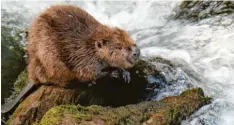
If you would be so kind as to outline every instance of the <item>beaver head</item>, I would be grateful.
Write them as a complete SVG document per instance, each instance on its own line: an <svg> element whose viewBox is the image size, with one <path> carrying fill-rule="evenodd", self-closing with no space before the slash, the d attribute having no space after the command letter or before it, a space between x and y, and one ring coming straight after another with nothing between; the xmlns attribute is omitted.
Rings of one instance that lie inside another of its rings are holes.
<svg viewBox="0 0 234 125"><path fill-rule="evenodd" d="M134 66L134 65L137 61L140 55L140 51L137 47L135 42L130 36L127 32L117 27L112 28L105 26L101 28L98 28L96 31L98 37L96 37L95 45L96 53L97 56L105 61L110 67L115 67L130 68Z"/></svg>

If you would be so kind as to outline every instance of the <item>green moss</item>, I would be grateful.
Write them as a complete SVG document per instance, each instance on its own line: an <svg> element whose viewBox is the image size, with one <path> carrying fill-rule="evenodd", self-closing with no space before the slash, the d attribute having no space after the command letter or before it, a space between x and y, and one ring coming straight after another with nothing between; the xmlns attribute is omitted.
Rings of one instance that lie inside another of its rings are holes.
<svg viewBox="0 0 234 125"><path fill-rule="evenodd" d="M157 73L157 71L154 65L149 62L144 60L142 60L138 61L138 63L133 67L135 68L132 68L136 70L139 77L146 77L147 75ZM140 69L142 70L139 70Z"/></svg>
<svg viewBox="0 0 234 125"><path fill-rule="evenodd" d="M144 121L148 119L151 116L147 113L141 114L140 117L134 117L133 118L134 114L140 113L138 110L139 106L138 108L129 110L129 109L131 106L129 108L125 107L117 108L104 107L93 105L95 106L85 107L79 105L77 106L71 105L61 105L63 106L58 106L53 108L44 115L43 118L40 123L38 123L36 124L44 125L44 123L52 123L51 121L56 121L58 120L60 122L53 122L53 125L54 124L58 124L62 121L57 119L59 119L60 116L60 119L64 116L60 114L72 114L72 117L79 123L84 123L92 120L94 116L96 116L101 119L107 122L108 123L114 123L118 125L126 124L130 124L137 123L136 121L140 122L139 123Z"/></svg>
<svg viewBox="0 0 234 125"><path fill-rule="evenodd" d="M11 100L15 98L16 98L16 96L20 93L23 88L28 82L28 78L27 71L25 70L23 71L22 71L14 83L14 85L13 90L14 90L10 97L9 97L5 100Z"/></svg>
<svg viewBox="0 0 234 125"><path fill-rule="evenodd" d="M91 111L89 111L89 109L79 105L75 106L76 105L62 105L55 107L51 109L43 116L43 120L40 121L40 123L36 123L34 124L41 125L56 125L61 123L64 117L65 118L67 117L64 115L71 114L72 114L72 120L79 121L77 120L82 120L87 121L91 120L93 115L92 116L93 112Z"/></svg>
<svg viewBox="0 0 234 125"><path fill-rule="evenodd" d="M16 90L17 91L21 91L23 88L28 82L28 77L27 72L25 69L24 71L20 73L20 74L14 83L14 87Z"/></svg>
<svg viewBox="0 0 234 125"><path fill-rule="evenodd" d="M210 97L204 96L206 97L202 97L204 104L208 104L211 103L212 98Z"/></svg>
<svg viewBox="0 0 234 125"><path fill-rule="evenodd" d="M177 122L179 122L183 119L179 116L181 116L181 111L179 111L179 110L175 108L176 109L171 108L169 109L168 118L168 124L173 124L174 125L179 123Z"/></svg>
<svg viewBox="0 0 234 125"><path fill-rule="evenodd" d="M204 93L202 89L200 88L198 88L194 89L196 88L190 90L186 90L180 94L182 95L180 96L184 96L191 95L193 93L197 93L197 95L201 95L199 96L204 97Z"/></svg>
<svg viewBox="0 0 234 125"><path fill-rule="evenodd" d="M76 108L76 106L66 106L65 110L63 106L59 106L54 108L53 108L46 113L43 118L44 120L43 119L40 123L40 125L54 125L59 124L60 120L63 116L63 113L66 113L63 111L69 110L67 111L71 111L72 108L75 112ZM46 117L49 116L51 117Z"/></svg>
<svg viewBox="0 0 234 125"><path fill-rule="evenodd" d="M53 123L54 125L63 123L68 124L72 122L79 124L88 124L92 123L109 124L121 125L126 124L132 125L145 124L155 124L159 125L170 124L176 125L180 124L181 120L190 115L202 105L207 104L207 100L205 98L202 90L199 88L185 91L179 96L167 97L160 101L152 101L142 102L138 104L129 105L117 108L105 107L95 105L93 106L85 107L78 105L79 106L71 105L66 105L58 106L53 108L44 115L42 120L37 124L43 125L46 123ZM65 118L72 119L68 121L64 121Z"/></svg>

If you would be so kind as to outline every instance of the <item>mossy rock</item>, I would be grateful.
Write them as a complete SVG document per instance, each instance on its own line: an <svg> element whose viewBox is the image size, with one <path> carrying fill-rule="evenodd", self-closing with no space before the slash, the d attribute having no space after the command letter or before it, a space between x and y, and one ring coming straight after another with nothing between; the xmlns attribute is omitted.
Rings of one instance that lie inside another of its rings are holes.
<svg viewBox="0 0 234 125"><path fill-rule="evenodd" d="M145 58L138 61L138 62L131 70L135 71L138 75L138 77L147 77L149 75L156 74L154 75L159 74L160 74L161 71L160 70L157 66L152 63L162 63L173 67L172 61L171 63L169 60L164 59L160 57L151 57L149 58L145 59L147 58Z"/></svg>
<svg viewBox="0 0 234 125"><path fill-rule="evenodd" d="M108 77L109 76L103 78L96 81L96 84L90 87L85 83L77 83L77 81L71 82L71 86L67 88L61 88L54 86L41 86L35 90L24 100L20 104L16 109L9 122L7 123L17 123L22 124L26 123L30 124L34 122L38 122L46 111L55 106L62 105L62 106L56 108L65 108L63 104L68 104L65 106L72 104L79 104L79 106L75 108L80 110L82 109L83 114L74 110L74 106L68 107L70 109L68 115L64 116L69 122L74 120L80 123L84 122L78 120L83 120L92 121L96 112L99 114L97 117L104 117L104 113L104 111L109 114L107 118L103 118L105 122L110 120L111 122L107 124L112 124L112 121L116 124L127 124L144 123L146 124L151 122L151 114L147 111L147 107L154 106L150 109L158 109L158 105L167 105L162 101L147 101L153 96L154 88L150 91L146 90L149 83L148 76L158 76L155 78L163 80L164 76L159 72L162 72L162 67L168 67L165 69L175 68L179 65L168 60L164 59L160 57L151 57L153 58L142 59L132 68L128 70L131 75L131 83L124 83L122 79L116 79ZM194 99L195 97L192 97L196 91L200 97L197 97L202 100L204 104L209 102L209 98L203 99L204 94L198 90L193 90L194 91L185 92L180 96L175 99L180 98L187 99L188 95L191 95L190 99ZM26 82L27 84L27 75L24 70L18 78L15 83L16 93L19 92ZM172 114L167 118L180 120L185 117L177 117L177 110L171 108L167 110L156 110L161 113L165 113L171 112ZM61 124L61 122L53 123L58 120L52 120L60 117L56 116L56 117L47 121L41 121L40 124L44 124L48 123L55 124ZM49 114L54 112L54 114L63 114L68 110L57 110L53 111L53 109ZM72 112L79 115L69 117ZM131 116L136 113L140 116L139 119L137 115ZM110 119L118 119L118 121L114 121ZM86 112L91 109L92 113ZM196 110L192 108L191 112ZM116 115L115 113L122 115L120 116ZM122 114L120 113L126 112L126 114ZM87 108L83 106L90 106ZM199 106L203 105L202 102ZM131 111L133 114L129 114ZM174 121L172 120L166 120L169 121ZM144 108L139 108L141 107L146 107ZM192 107L195 105L191 105ZM128 108L132 108L129 110ZM186 108L186 112L188 112ZM39 111L41 112L34 112Z"/></svg>
<svg viewBox="0 0 234 125"><path fill-rule="evenodd" d="M202 19L207 18L214 16L223 14L228 15L233 14L234 12L234 1L198 1L195 0L191 1L184 1L180 2L176 8L175 9L176 15L173 17L176 19L184 19L188 20L197 21Z"/></svg>
<svg viewBox="0 0 234 125"><path fill-rule="evenodd" d="M34 124L39 125L49 125L70 124L75 125L82 124L80 125L97 124L105 124L114 125L112 124L120 125L124 124L133 125L143 124L146 125L163 125L168 124L179 125L181 121L190 115L200 107L207 104L207 100L203 99L205 98L202 90L199 88L185 91L184 93L179 96L167 97L159 101L147 101L136 104L124 106L116 108L108 107L104 107L95 105L86 107L79 105L65 105L57 106L49 110L43 117L41 121Z"/></svg>
<svg viewBox="0 0 234 125"><path fill-rule="evenodd" d="M95 85L91 86L91 87L86 84L88 83L77 83L77 81L71 82L71 85L67 88L58 88L51 86L42 86L34 90L22 101L13 114L8 122L8 123L12 123L12 119L15 123L15 119L22 115L27 116L31 116L35 115L35 117L39 117L40 120L40 115L36 114L30 114L32 110L41 110L42 106L44 110L39 112L42 114L48 108L55 105L66 104L80 104L84 106L93 105L111 106L116 107L125 105L129 104L133 104L137 103L142 100L145 100L146 96L149 92L145 91L147 83L145 76L152 74L158 74L155 66L151 64L151 62L145 60L141 60L136 66L128 70L131 74L131 83L124 83L122 79L116 79L108 77L108 76L101 79L97 80ZM14 91L8 100L10 100L16 97L22 89L24 85L28 83L27 76L27 72L23 71L18 77L14 84ZM37 99L42 99L38 105L40 107L31 107L30 103L31 104L40 101ZM53 104L46 107L47 104L42 104L49 101ZM69 97L70 96L74 99L70 103ZM137 72L143 70L146 72L142 72L141 75ZM63 97L65 95L69 93L69 95L64 97L67 99L63 99ZM26 117L25 121L28 122ZM54 93L50 93L51 90ZM24 124L24 122L21 123Z"/></svg>

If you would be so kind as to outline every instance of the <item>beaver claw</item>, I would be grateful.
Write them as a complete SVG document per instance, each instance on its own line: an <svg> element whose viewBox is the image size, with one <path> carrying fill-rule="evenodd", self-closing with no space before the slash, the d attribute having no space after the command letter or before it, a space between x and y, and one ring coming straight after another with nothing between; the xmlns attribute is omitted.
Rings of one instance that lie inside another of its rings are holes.
<svg viewBox="0 0 234 125"><path fill-rule="evenodd" d="M125 82L128 83L129 83L131 79L130 74L129 72L123 69L122 68L123 72L122 70L122 76Z"/></svg>
<svg viewBox="0 0 234 125"><path fill-rule="evenodd" d="M119 75L123 75L121 77L123 78L124 82L129 83L131 78L130 75L130 73L124 69L122 68L121 68L118 70L112 71L110 74L111 77L115 78L119 78L121 76Z"/></svg>

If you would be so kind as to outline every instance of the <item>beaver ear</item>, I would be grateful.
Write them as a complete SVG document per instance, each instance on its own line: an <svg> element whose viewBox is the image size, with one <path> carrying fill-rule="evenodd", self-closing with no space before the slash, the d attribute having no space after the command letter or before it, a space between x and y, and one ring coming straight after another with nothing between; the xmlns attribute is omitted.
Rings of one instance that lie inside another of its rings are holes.
<svg viewBox="0 0 234 125"><path fill-rule="evenodd" d="M102 45L102 41L95 41L95 47L99 49L102 48L103 44Z"/></svg>

